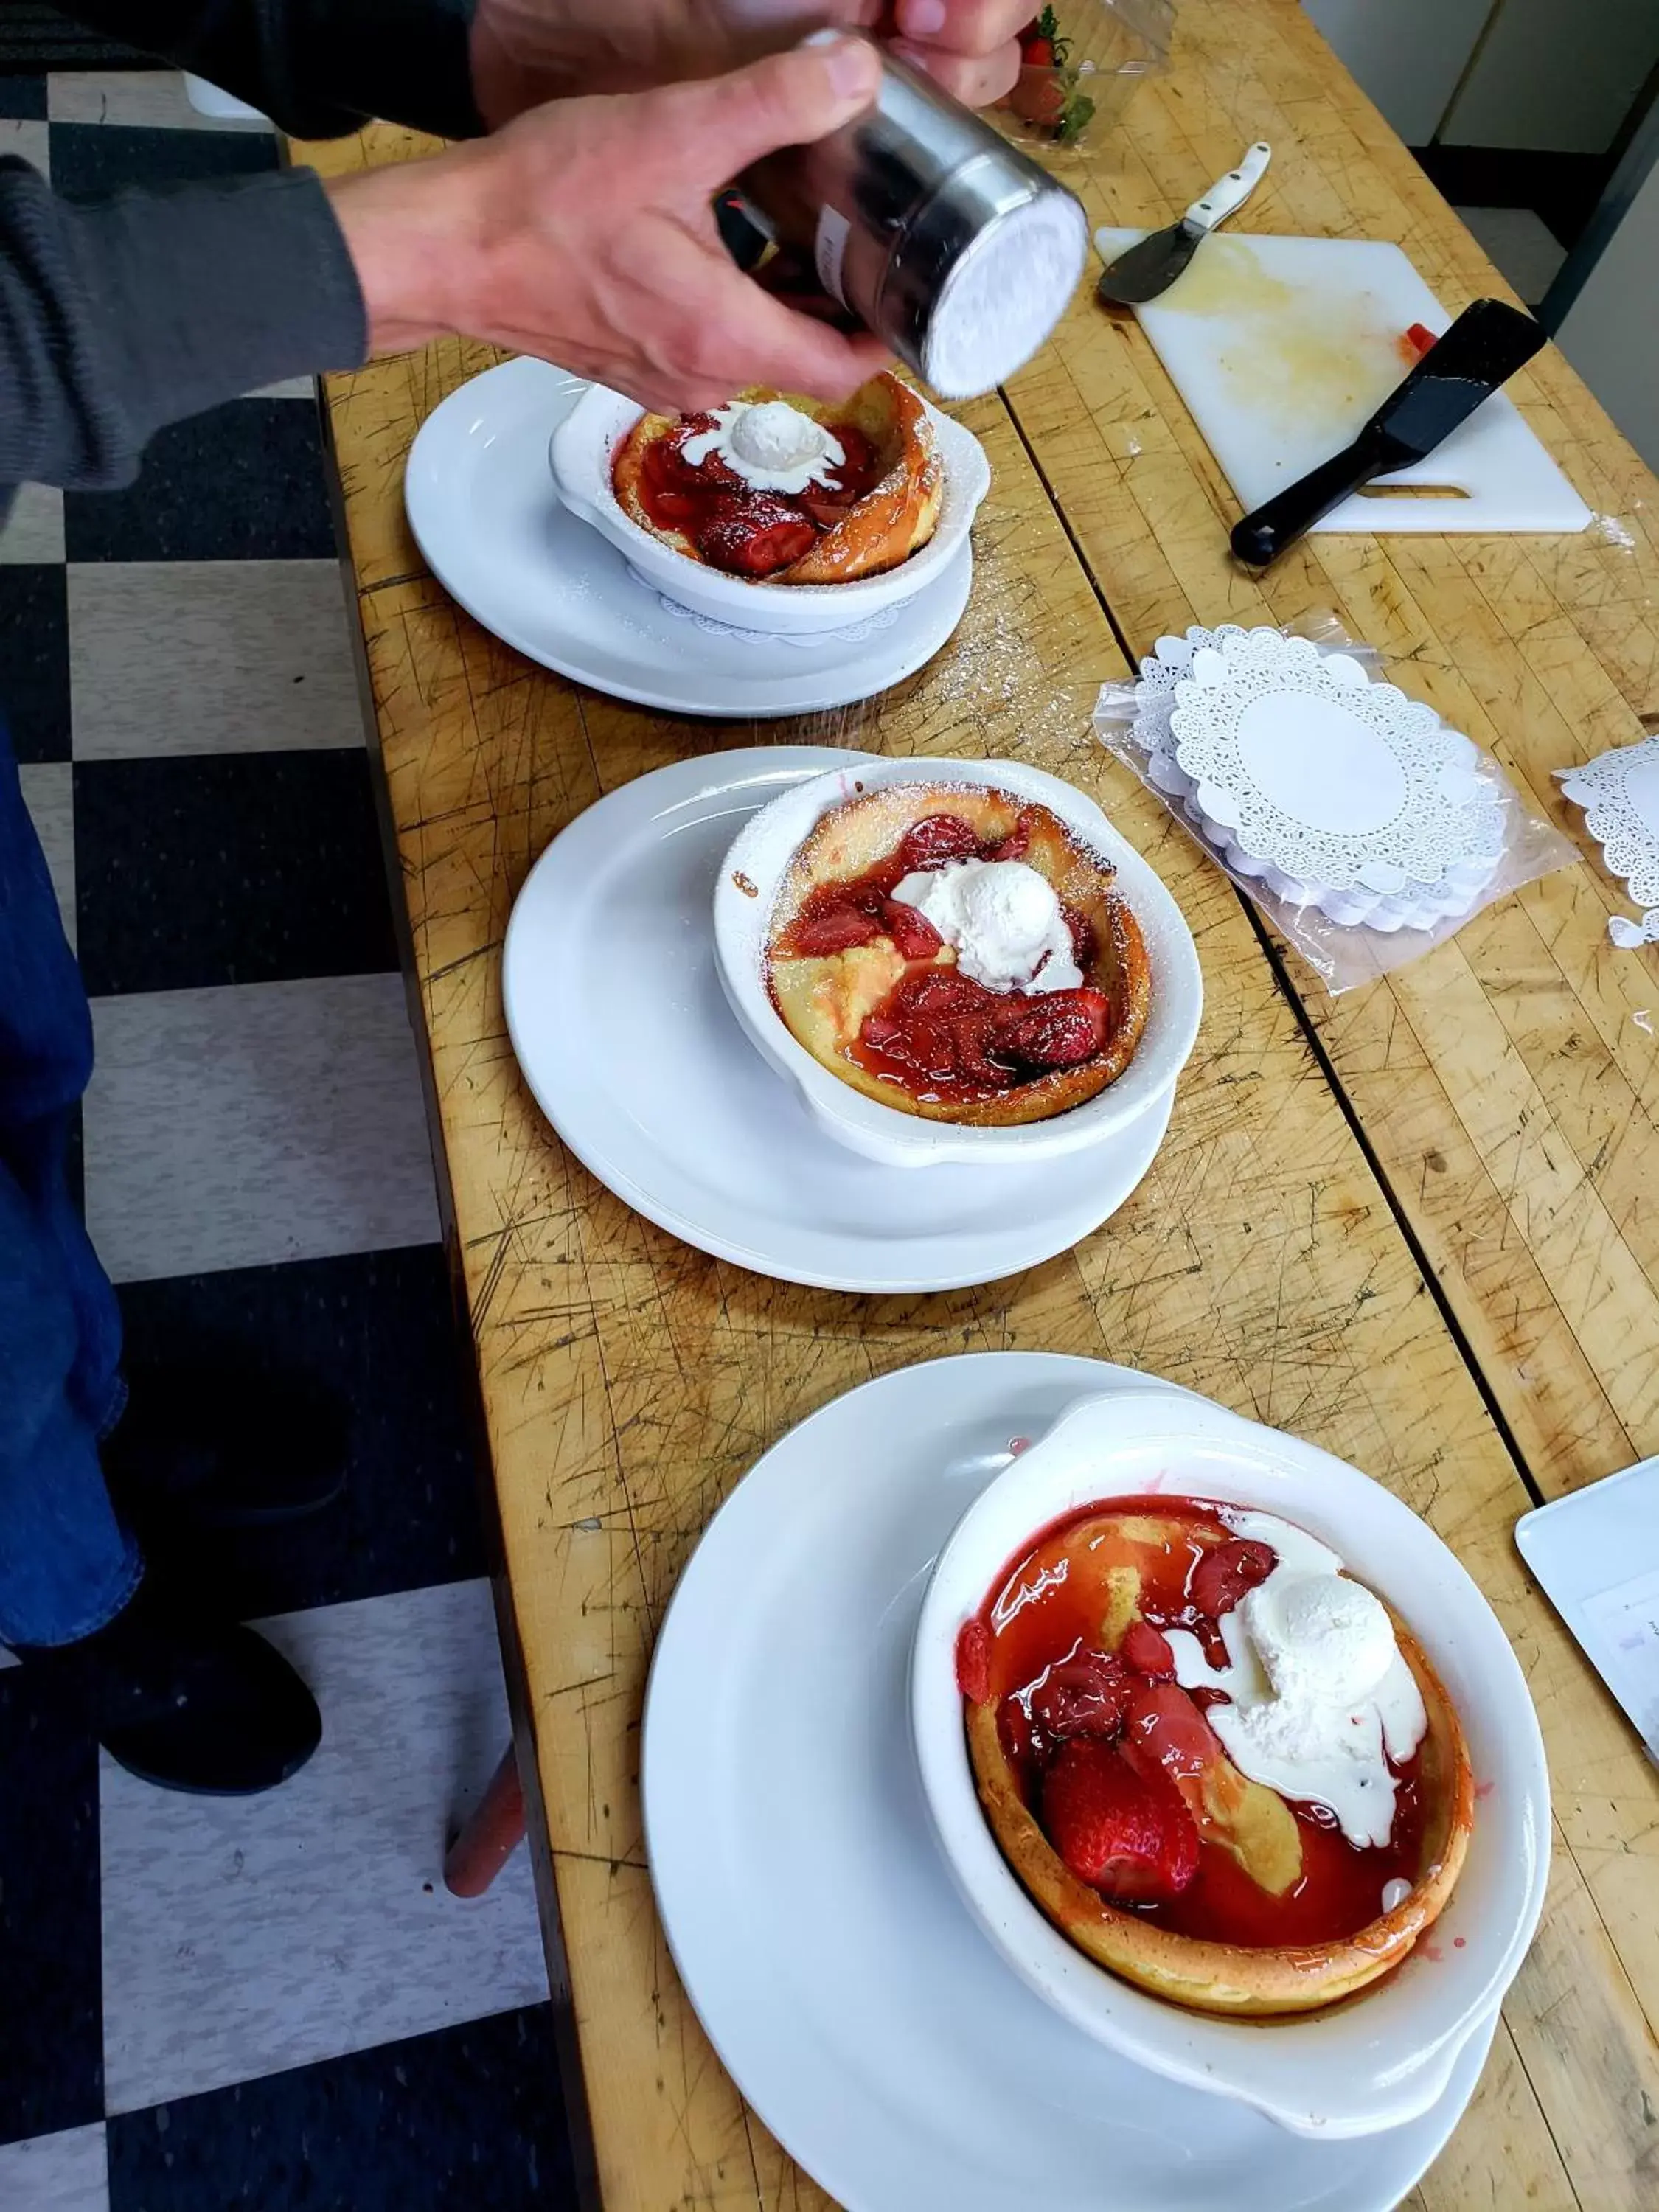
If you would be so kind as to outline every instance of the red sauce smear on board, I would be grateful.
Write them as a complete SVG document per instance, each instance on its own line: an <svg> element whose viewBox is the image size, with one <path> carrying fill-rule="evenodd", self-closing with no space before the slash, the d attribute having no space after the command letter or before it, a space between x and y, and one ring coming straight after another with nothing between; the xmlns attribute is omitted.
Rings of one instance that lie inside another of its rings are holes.
<svg viewBox="0 0 1659 2212"><path fill-rule="evenodd" d="M853 425L827 425L842 447L845 460L828 470L836 489L813 484L797 495L761 490L747 483L713 450L695 468L684 459L684 446L690 437L718 428L713 414L684 416L674 428L647 446L642 461L639 498L645 512L657 527L688 535L708 566L758 580L801 559L882 477L880 461L869 439Z"/></svg>
<svg viewBox="0 0 1659 2212"><path fill-rule="evenodd" d="M1237 1538L1207 1500L1158 1496L1126 1498L1079 1510L1043 1530L1006 1570L957 1642L957 1680L965 1697L997 1701L1000 1737L1031 1811L1041 1819L1043 1776L1077 1724L1123 1741L1138 1729L1164 1762L1190 1757L1188 1770L1220 1750L1203 1714L1225 1696L1218 1691L1185 1692L1158 1674L1163 1629L1186 1628L1196 1634L1213 1664L1226 1660L1217 1622L1277 1563L1268 1546ZM1257 1948L1322 1942L1350 1936L1382 1915L1382 1890L1393 1879L1418 1879L1425 1816L1419 1754L1393 1770L1398 1784L1391 1837L1382 1848L1356 1849L1322 1807L1292 1803L1303 1853L1303 1874L1289 1891L1277 1898L1256 1885L1224 1844L1200 1838L1197 1872L1177 1897L1151 1904L1110 1900L1188 1936ZM1115 1656L1103 1652L1100 1624L1109 1601L1107 1568L1127 1562L1140 1570L1139 1609L1146 1638L1132 1627ZM1175 1525L1165 1541L1125 1540L1122 1522L1139 1516Z"/></svg>
<svg viewBox="0 0 1659 2212"><path fill-rule="evenodd" d="M922 914L890 896L904 876L966 859L1019 860L1029 848L1030 826L1024 816L1004 839L981 841L961 817L944 814L923 817L910 827L893 853L859 876L816 886L772 948L774 959L830 956L886 937L914 966L866 1018L848 1054L874 1075L929 1102L966 1103L991 1098L1054 1070L1082 1064L1105 1049L1112 1026L1110 1001L1091 986L1048 993L993 992L949 964L933 965L944 942ZM1085 915L1063 908L1078 967L1087 975L1097 951L1093 928Z"/></svg>

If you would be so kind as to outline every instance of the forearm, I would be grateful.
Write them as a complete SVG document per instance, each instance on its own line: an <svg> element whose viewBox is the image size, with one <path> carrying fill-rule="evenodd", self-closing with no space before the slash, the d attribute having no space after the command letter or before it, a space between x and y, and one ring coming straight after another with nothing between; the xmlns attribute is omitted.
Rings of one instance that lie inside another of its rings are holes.
<svg viewBox="0 0 1659 2212"><path fill-rule="evenodd" d="M375 116L447 137L473 137L482 129L473 100L467 39L475 0L64 0L65 11L120 40L174 62L257 106L295 137L340 136Z"/></svg>
<svg viewBox="0 0 1659 2212"><path fill-rule="evenodd" d="M27 480L94 489L131 482L143 446L157 428L286 376L356 366L368 352L362 297L345 242L318 179L305 170L201 185L171 192L131 192L83 207L62 203L21 161L0 161L0 488Z"/></svg>

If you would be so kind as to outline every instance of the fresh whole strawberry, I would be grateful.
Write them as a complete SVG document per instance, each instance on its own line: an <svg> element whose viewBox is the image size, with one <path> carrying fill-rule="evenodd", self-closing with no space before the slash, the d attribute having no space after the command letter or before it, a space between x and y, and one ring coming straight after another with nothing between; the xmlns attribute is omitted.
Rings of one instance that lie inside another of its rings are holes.
<svg viewBox="0 0 1659 2212"><path fill-rule="evenodd" d="M1066 104L1066 88L1056 74L1051 60L1040 65L1031 65L1023 61L1019 76L1009 96L1010 106L1018 118L1034 127L1058 131L1063 124Z"/></svg>
<svg viewBox="0 0 1659 2212"><path fill-rule="evenodd" d="M1072 1874L1112 1901L1133 1905L1167 1902L1185 1890L1198 1869L1199 1838L1196 1825L1174 1784L1158 1771L1136 1771L1111 1744L1084 1735L1064 1743L1044 1777L1042 1798L1042 1824L1051 1843Z"/></svg>

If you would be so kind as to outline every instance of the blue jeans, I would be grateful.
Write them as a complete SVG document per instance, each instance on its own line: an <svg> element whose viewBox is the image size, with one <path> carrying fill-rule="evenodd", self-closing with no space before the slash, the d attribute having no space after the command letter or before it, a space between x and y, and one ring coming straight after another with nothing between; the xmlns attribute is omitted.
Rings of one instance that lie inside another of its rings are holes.
<svg viewBox="0 0 1659 2212"><path fill-rule="evenodd" d="M116 1299L69 1194L65 1168L72 1114L92 1073L92 1029L86 994L63 931L44 856L25 806L9 744L0 729L0 1643L52 1645L73 1642L108 1623L132 1595L143 1571L137 1547L114 1511L100 1462L99 1441L121 1413L120 1320Z"/></svg>

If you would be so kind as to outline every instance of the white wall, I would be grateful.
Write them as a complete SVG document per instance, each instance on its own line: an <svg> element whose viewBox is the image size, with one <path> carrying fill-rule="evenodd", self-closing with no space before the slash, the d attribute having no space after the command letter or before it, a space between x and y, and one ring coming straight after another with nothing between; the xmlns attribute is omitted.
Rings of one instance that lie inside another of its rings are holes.
<svg viewBox="0 0 1659 2212"><path fill-rule="evenodd" d="M1351 73L1408 145L1425 145L1432 140L1493 4L1493 0L1304 0L1308 12Z"/></svg>
<svg viewBox="0 0 1659 2212"><path fill-rule="evenodd" d="M1659 470L1659 166L1653 167L1557 333L1563 351L1650 466Z"/></svg>
<svg viewBox="0 0 1659 2212"><path fill-rule="evenodd" d="M1607 152L1659 56L1659 0L1503 0L1472 72L1438 135L1448 144L1597 154ZM1384 0L1340 0L1385 21L1395 12Z"/></svg>

